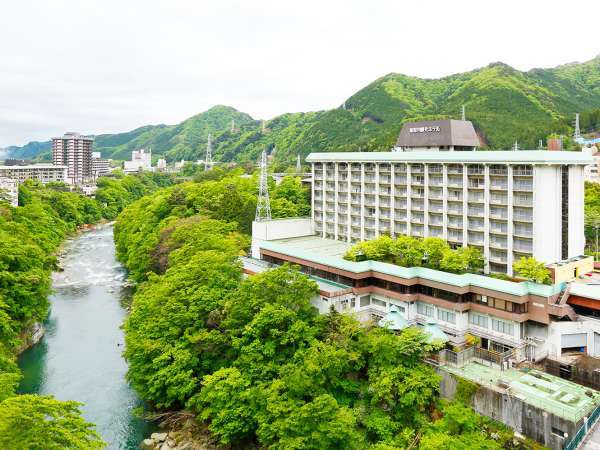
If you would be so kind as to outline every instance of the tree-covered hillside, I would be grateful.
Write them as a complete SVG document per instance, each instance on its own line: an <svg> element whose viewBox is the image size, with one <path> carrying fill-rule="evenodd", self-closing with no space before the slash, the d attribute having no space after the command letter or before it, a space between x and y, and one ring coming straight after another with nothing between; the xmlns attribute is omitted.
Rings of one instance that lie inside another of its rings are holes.
<svg viewBox="0 0 600 450"><path fill-rule="evenodd" d="M255 161L262 150L277 148L275 160L280 168L294 162L297 154L304 156L313 151L375 151L386 150L393 146L404 121L431 118L458 118L463 104L466 108L467 118L473 121L485 147L492 149L510 148L516 139L522 148L537 148L539 139L545 139L550 133L569 133L575 111L583 115L600 107L600 56L588 62L568 64L551 69L538 69L522 72L502 63L493 63L486 67L437 79L425 79L392 73L378 79L347 99L343 107L317 112L283 114L263 123L230 107L218 106L174 126L163 125L142 127L127 133L97 136L96 147L105 157L128 160L131 150L151 147L155 155L165 155L169 161L203 159L208 133L213 133L213 158L223 161ZM49 150L49 143L33 143L21 148L11 148L13 156L25 156ZM236 129L231 130L232 119Z"/></svg>

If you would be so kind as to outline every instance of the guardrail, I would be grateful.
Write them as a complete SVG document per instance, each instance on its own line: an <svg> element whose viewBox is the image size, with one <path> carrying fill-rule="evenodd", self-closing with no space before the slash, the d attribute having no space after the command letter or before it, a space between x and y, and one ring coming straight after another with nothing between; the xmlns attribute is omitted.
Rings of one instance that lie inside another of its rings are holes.
<svg viewBox="0 0 600 450"><path fill-rule="evenodd" d="M574 435L570 441L562 448L565 450L573 450L577 449L589 432L593 429L594 425L597 421L600 416L600 405L595 408L587 419Z"/></svg>

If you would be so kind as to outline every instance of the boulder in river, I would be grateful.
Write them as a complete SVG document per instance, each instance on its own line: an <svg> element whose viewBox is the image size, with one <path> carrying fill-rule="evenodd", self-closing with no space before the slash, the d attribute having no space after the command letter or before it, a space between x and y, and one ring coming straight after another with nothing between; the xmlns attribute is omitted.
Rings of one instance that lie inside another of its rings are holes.
<svg viewBox="0 0 600 450"><path fill-rule="evenodd" d="M167 434L166 432L164 433L152 433L150 438L158 442L164 442L167 438Z"/></svg>

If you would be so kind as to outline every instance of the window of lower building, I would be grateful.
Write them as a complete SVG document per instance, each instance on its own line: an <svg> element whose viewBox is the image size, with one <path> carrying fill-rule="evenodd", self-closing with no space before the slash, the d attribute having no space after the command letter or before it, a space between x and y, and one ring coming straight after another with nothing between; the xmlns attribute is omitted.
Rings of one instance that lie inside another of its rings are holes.
<svg viewBox="0 0 600 450"><path fill-rule="evenodd" d="M514 327L512 323L508 322L498 319L492 319L491 321L492 329L495 331L505 334L509 335L513 335L514 331Z"/></svg>
<svg viewBox="0 0 600 450"><path fill-rule="evenodd" d="M434 315L434 308L432 305L422 302L417 302L417 313L428 317L433 317Z"/></svg>
<svg viewBox="0 0 600 450"><path fill-rule="evenodd" d="M469 318L469 323L483 328L487 328L488 326L488 317L484 315L473 312L469 312L468 316Z"/></svg>
<svg viewBox="0 0 600 450"><path fill-rule="evenodd" d="M370 300L370 296L366 295L368 296L364 296L360 297L360 307L364 307L369 306L371 302Z"/></svg>
<svg viewBox="0 0 600 450"><path fill-rule="evenodd" d="M376 298L373 298L372 300L372 304L378 306L383 307L383 308L387 307L387 302L384 301Z"/></svg>
<svg viewBox="0 0 600 450"><path fill-rule="evenodd" d="M456 315L454 312L443 309L438 309L438 319L443 321L446 322L454 324L456 323Z"/></svg>

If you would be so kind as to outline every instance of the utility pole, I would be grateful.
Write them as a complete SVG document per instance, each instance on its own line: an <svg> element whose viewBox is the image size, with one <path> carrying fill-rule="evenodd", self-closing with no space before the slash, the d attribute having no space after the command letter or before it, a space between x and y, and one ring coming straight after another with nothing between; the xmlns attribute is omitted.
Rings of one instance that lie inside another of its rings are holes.
<svg viewBox="0 0 600 450"><path fill-rule="evenodd" d="M264 135L265 131L265 122L263 119L261 122L261 131Z"/></svg>
<svg viewBox="0 0 600 450"><path fill-rule="evenodd" d="M580 123L579 118L580 114L576 112L575 117L575 122L574 139L578 140L581 136L580 127Z"/></svg>
<svg viewBox="0 0 600 450"><path fill-rule="evenodd" d="M235 131L235 121L233 118L231 121L231 125L230 132L233 134Z"/></svg>
<svg viewBox="0 0 600 450"><path fill-rule="evenodd" d="M259 194L257 200L257 205L255 219L256 222L271 221L271 216L270 203L268 191L267 155L266 150L263 150L259 164L260 171L259 186Z"/></svg>
<svg viewBox="0 0 600 450"><path fill-rule="evenodd" d="M516 139L513 147L514 152L515 151L518 151L519 149L518 142Z"/></svg>
<svg viewBox="0 0 600 450"><path fill-rule="evenodd" d="M466 120L465 105L462 105L461 112L462 121L465 121Z"/></svg>
<svg viewBox="0 0 600 450"><path fill-rule="evenodd" d="M297 157L296 168L296 173L299 174L302 172L302 168L300 155L298 153Z"/></svg>
<svg viewBox="0 0 600 450"><path fill-rule="evenodd" d="M211 134L209 133L208 135L205 160L205 165L204 170L207 171L211 169L212 167L212 149Z"/></svg>
<svg viewBox="0 0 600 450"><path fill-rule="evenodd" d="M543 150L543 140L541 139L539 139L539 143L538 148L539 150Z"/></svg>

